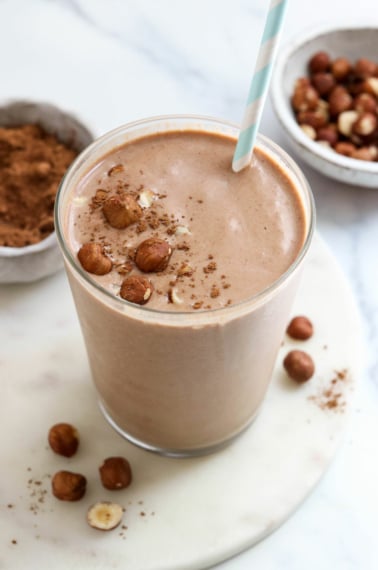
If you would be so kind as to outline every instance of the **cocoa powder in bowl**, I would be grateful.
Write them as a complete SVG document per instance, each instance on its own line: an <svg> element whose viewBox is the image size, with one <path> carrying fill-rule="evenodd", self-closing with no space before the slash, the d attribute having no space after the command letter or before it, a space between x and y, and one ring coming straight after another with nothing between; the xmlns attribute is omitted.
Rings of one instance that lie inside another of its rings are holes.
<svg viewBox="0 0 378 570"><path fill-rule="evenodd" d="M0 246L21 247L39 242L54 231L53 212L56 192L60 181L66 170L77 154L77 152L61 143L54 135L49 134L38 125L30 124L12 127L0 127Z"/></svg>
<svg viewBox="0 0 378 570"><path fill-rule="evenodd" d="M30 282L44 277L55 272L63 266L62 257L58 247L53 224L53 211L55 196L61 178L74 157L93 141L93 136L86 126L73 115L47 103L28 101L13 101L0 106L0 283Z"/></svg>

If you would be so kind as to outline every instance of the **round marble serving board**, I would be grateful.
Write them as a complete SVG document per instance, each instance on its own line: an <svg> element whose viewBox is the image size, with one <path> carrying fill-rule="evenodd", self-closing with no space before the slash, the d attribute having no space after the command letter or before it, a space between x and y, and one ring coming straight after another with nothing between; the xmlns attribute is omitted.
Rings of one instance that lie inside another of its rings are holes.
<svg viewBox="0 0 378 570"><path fill-rule="evenodd" d="M229 447L213 455L195 459L167 459L139 449L125 441L110 428L100 414L91 382L83 344L76 320L59 334L46 330L30 343L13 341L0 356L1 391L0 406L1 425L0 436L1 464L0 505L0 569L13 570L42 568L92 570L123 568L130 570L173 570L206 568L228 558L264 538L288 518L318 482L331 460L342 438L361 365L361 343L360 322L350 290L332 255L317 235L292 314L306 314L314 323L315 335L305 343L284 338L270 388L261 413L251 427ZM98 468L104 457L123 454L132 464L134 478L130 487L122 491L105 491L98 480ZM76 503L59 502L50 493L51 475L62 468L86 474L89 488L84 499ZM81 444L78 454L70 459L57 456L46 446L49 426L60 421L72 422L81 432ZM87 507L99 500L114 500L125 506L123 525L108 533L91 529L86 522ZM287 378L282 368L283 356L295 346L308 351L316 361L316 374L306 385L298 386ZM20 287L12 295L11 301L23 303L28 325L40 332L42 315L32 311L32 303L42 304L42 291ZM47 310L52 313L71 301L49 298L49 281L41 282ZM8 334L1 328L0 341ZM65 276L57 276L65 288ZM63 294L69 296L68 287Z"/></svg>

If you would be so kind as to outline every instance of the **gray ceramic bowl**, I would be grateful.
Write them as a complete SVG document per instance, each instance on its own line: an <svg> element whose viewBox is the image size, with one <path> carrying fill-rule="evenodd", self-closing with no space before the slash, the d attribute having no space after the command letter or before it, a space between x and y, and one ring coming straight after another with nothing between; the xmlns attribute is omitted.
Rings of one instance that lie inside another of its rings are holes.
<svg viewBox="0 0 378 570"><path fill-rule="evenodd" d="M377 62L378 28L363 26L339 29L329 28L313 31L294 40L288 45L282 49L276 63L271 86L271 94L273 106L279 120L287 134L290 143L294 151L307 163L325 175L346 183L368 187L378 187L378 162L362 161L343 156L328 148L324 147L311 139L305 134L297 123L291 107L290 100L295 82L298 77L307 76L307 63L311 56L318 51L327 51L333 58L345 56L353 62L364 56Z"/></svg>
<svg viewBox="0 0 378 570"><path fill-rule="evenodd" d="M63 111L52 104L27 101L17 101L0 104L0 126L9 126L29 123L38 124L48 132L55 134L60 141L70 146L79 152L85 148L93 139L91 132L76 118L71 114ZM55 232L40 242L32 245L18 248L0 246L0 283L30 282L42 278L55 272L61 268L63 264L61 253L58 247Z"/></svg>

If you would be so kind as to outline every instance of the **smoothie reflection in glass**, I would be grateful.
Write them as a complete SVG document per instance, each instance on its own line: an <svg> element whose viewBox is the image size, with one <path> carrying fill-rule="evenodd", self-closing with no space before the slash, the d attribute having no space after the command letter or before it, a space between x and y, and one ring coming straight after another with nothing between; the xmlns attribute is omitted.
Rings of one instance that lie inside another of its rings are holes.
<svg viewBox="0 0 378 570"><path fill-rule="evenodd" d="M170 116L149 119L121 127L101 137L83 152L68 171L61 185L56 201L56 229L87 349L91 370L103 413L116 430L129 440L147 449L172 456L202 455L220 448L247 428L256 416L268 388L278 350L284 333L314 228L314 206L310 189L301 171L285 152L269 140L260 135L251 166L236 174L230 167L239 129L232 124L205 117ZM94 247L105 265L102 275L85 255Z"/></svg>

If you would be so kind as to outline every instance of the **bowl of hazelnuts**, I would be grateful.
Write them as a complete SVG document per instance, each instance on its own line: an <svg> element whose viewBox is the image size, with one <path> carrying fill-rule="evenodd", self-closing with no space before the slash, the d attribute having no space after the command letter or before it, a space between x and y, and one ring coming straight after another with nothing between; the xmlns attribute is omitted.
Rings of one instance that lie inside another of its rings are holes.
<svg viewBox="0 0 378 570"><path fill-rule="evenodd" d="M305 162L325 175L348 184L369 187L378 187L378 56L376 48L378 41L378 28L364 27L351 27L342 29L323 29L294 40L282 50L277 60L272 82L271 93L273 106L279 120L287 134L292 148Z"/></svg>

